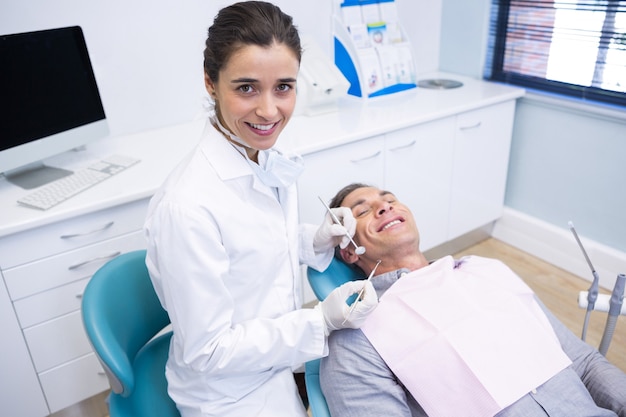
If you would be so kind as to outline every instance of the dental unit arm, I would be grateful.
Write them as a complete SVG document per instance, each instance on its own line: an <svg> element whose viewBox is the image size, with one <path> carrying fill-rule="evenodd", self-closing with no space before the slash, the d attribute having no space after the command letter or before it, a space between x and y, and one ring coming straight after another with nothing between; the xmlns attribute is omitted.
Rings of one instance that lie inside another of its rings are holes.
<svg viewBox="0 0 626 417"><path fill-rule="evenodd" d="M626 281L626 275L620 273L617 277L616 281L610 300L610 305L604 332L600 343L599 350L602 355L605 355L611 342L618 318L621 313L623 305L624 289Z"/></svg>
<svg viewBox="0 0 626 417"><path fill-rule="evenodd" d="M581 308L586 308L586 312L582 332L582 340L585 340L589 317L592 310L608 312L607 319L603 335L598 350L605 357L611 342L619 315L626 315L626 306L623 301L626 284L626 274L620 274L618 275L611 295L598 294L599 281L599 277L588 256L575 230L572 222L570 221L569 226L592 272L593 277L593 281L588 291L581 291L579 294L578 303Z"/></svg>
<svg viewBox="0 0 626 417"><path fill-rule="evenodd" d="M594 310L595 304L598 297L599 280L599 276L596 271L591 262L580 240L572 222L570 221L568 224L570 229L572 232L578 245L583 253L585 259L591 270L593 276L593 280L591 285L587 293L587 297L586 312L582 332L581 339L584 341L586 338L586 333L589 319L591 311Z"/></svg>

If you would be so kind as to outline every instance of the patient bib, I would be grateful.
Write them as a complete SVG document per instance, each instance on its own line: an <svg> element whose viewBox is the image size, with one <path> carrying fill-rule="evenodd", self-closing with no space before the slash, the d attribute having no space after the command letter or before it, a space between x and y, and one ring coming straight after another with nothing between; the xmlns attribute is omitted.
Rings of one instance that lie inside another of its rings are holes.
<svg viewBox="0 0 626 417"><path fill-rule="evenodd" d="M362 331L390 368L420 404L430 417L448 417L452 416L479 417L493 416L545 382L572 363L562 350L550 323L535 299L532 290L504 264L496 260L478 257L466 257L457 262L451 257L445 257L427 267L412 272L399 280L384 293L377 308L368 318L362 327Z"/></svg>

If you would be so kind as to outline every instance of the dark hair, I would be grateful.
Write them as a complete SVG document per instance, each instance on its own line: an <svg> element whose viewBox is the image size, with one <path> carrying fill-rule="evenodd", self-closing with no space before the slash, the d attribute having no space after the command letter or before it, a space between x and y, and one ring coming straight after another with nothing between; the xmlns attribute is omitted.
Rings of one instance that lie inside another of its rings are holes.
<svg viewBox="0 0 626 417"><path fill-rule="evenodd" d="M367 184L361 183L353 183L346 186L339 190L330 202L329 207L332 208L340 207L346 197L352 192L358 189L372 187L372 186Z"/></svg>
<svg viewBox="0 0 626 417"><path fill-rule="evenodd" d="M293 24L292 17L284 13L276 6L268 2L256 1L246 1L233 4L220 10L208 32L208 36L205 43L204 58L204 71L214 83L218 81L219 72L226 64L233 53L247 45L254 45L269 47L275 42L285 45L291 49L300 63L302 52L301 44L297 29Z"/></svg>

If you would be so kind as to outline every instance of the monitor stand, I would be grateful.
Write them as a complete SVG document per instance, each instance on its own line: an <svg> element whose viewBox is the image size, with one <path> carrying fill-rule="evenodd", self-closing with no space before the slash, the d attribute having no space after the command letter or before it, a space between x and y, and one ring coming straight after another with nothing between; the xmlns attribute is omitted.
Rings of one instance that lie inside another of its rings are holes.
<svg viewBox="0 0 626 417"><path fill-rule="evenodd" d="M24 189L31 189L39 187L53 181L57 180L73 173L72 171L60 168L47 166L42 163L34 164L6 173L5 176L8 181Z"/></svg>

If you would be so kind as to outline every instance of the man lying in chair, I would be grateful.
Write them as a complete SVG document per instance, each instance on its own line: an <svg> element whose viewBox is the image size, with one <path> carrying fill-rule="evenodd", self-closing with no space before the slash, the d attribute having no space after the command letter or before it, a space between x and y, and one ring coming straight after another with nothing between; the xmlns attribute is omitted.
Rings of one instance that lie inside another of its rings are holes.
<svg viewBox="0 0 626 417"><path fill-rule="evenodd" d="M355 241L366 248L364 255L356 255L353 246L338 251L345 263L357 265L367 276L377 262L381 261L372 282L379 298L379 305L359 330L348 329L332 333L329 339L329 355L322 360L320 370L321 385L332 415L340 417L440 416L445 417L519 416L548 416L579 417L626 416L626 375L607 361L598 351L579 339L551 314L524 282L500 261L472 256L454 259L450 255L430 263L419 250L419 233L412 212L389 192L361 184L352 184L340 191L330 205L349 207L357 221Z"/></svg>

